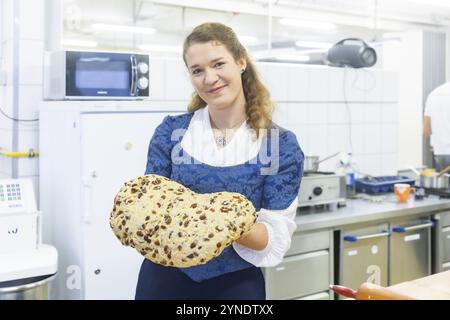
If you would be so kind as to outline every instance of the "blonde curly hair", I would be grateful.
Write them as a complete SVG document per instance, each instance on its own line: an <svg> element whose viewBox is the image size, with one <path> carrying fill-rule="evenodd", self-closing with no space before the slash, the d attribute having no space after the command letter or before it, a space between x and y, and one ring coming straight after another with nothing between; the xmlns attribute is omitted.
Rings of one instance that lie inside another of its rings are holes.
<svg viewBox="0 0 450 320"><path fill-rule="evenodd" d="M183 57L186 67L188 67L185 56L187 51L191 45L198 43L206 43L212 41L216 41L224 45L227 50L231 53L236 62L243 57L246 60L247 66L241 77L246 104L245 108L248 119L248 123L251 128L255 130L257 137L259 137L260 129L267 129L271 127L272 123L272 116L274 105L270 97L270 93L261 81L254 64L251 60L245 48L239 41L234 31L229 27L220 23L204 23L194 28L186 38L183 45ZM199 96L197 92L193 92L191 101L188 106L188 111L193 112L206 106L206 102Z"/></svg>

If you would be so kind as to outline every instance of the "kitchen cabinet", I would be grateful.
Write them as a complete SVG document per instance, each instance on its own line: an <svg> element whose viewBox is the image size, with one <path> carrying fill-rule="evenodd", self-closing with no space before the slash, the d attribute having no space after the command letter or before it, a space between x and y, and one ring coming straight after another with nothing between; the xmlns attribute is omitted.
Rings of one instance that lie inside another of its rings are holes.
<svg viewBox="0 0 450 320"><path fill-rule="evenodd" d="M434 273L450 270L450 211L445 211L439 213L434 216L435 227L434 231L434 242L436 250L434 252Z"/></svg>
<svg viewBox="0 0 450 320"><path fill-rule="evenodd" d="M356 289L364 282L369 282L384 286L388 286L388 273L389 227L387 222L373 225L362 225L354 227L350 226L341 230L339 234L339 250L337 251L338 261L338 283L342 285Z"/></svg>
<svg viewBox="0 0 450 320"><path fill-rule="evenodd" d="M394 220L390 221L391 238L390 243L389 276L390 280L388 285L393 285L399 283L424 277L431 274L431 229L433 224L429 217L426 216L412 219Z"/></svg>
<svg viewBox="0 0 450 320"><path fill-rule="evenodd" d="M266 293L267 299L304 299L313 300L330 299L329 284L334 281L333 272L333 239L331 230L322 230L324 231L306 232L299 232L294 234L290 248L286 254L283 262L275 267L265 268L264 273L266 284Z"/></svg>

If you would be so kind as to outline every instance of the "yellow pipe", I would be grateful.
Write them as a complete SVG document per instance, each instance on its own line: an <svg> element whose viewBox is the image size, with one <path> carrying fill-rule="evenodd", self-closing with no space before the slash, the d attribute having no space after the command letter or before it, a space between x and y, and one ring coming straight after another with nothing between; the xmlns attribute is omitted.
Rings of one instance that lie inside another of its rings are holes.
<svg viewBox="0 0 450 320"><path fill-rule="evenodd" d="M29 158L38 157L39 155L39 151L33 151L32 149L28 152L9 152L1 151L0 149L0 155L1 155L14 158L29 157Z"/></svg>

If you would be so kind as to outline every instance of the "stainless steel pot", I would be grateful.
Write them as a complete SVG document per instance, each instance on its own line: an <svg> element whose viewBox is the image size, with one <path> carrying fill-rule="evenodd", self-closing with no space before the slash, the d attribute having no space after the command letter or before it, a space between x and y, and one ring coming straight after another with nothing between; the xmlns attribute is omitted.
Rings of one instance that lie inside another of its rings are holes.
<svg viewBox="0 0 450 320"><path fill-rule="evenodd" d="M448 166L448 167L441 171L437 173L433 172L429 174L425 174L426 170L423 170L420 174L417 170L413 170L420 178L420 186L425 188L444 189L448 189L450 185L450 175L447 173L445 173L450 171L450 166Z"/></svg>
<svg viewBox="0 0 450 320"><path fill-rule="evenodd" d="M420 179L420 183L422 187L426 188L445 189L449 188L450 175L448 174L444 174L440 176L421 176Z"/></svg>
<svg viewBox="0 0 450 320"><path fill-rule="evenodd" d="M0 300L48 300L50 297L50 290L49 286L51 281L56 277L56 274L50 275L11 281L0 283Z"/></svg>
<svg viewBox="0 0 450 320"><path fill-rule="evenodd" d="M331 155L324 158L324 159L321 160L320 161L318 156L305 156L304 163L304 172L307 173L312 173L317 172L319 168L319 164L324 161L332 158L341 153L339 152L338 152Z"/></svg>

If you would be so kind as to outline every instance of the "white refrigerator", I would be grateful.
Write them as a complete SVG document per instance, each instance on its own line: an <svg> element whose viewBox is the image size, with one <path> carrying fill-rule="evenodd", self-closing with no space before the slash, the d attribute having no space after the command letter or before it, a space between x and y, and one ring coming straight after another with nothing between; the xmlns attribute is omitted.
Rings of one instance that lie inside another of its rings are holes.
<svg viewBox="0 0 450 320"><path fill-rule="evenodd" d="M149 141L156 128L167 114L179 114L186 111L186 102L176 101L148 102L93 102L55 101L43 103L40 112L40 208L43 213L44 240L57 248L59 256L58 276L54 284L54 299L133 299L139 270L143 257L132 248L122 246L109 227L109 218L115 196L124 182L144 174Z"/></svg>

